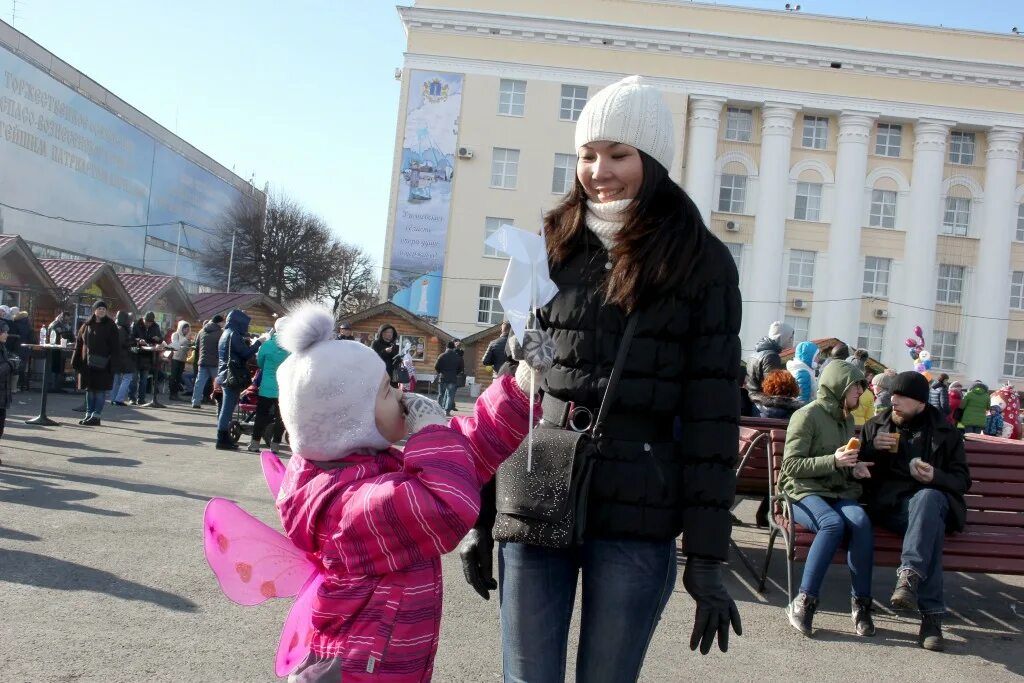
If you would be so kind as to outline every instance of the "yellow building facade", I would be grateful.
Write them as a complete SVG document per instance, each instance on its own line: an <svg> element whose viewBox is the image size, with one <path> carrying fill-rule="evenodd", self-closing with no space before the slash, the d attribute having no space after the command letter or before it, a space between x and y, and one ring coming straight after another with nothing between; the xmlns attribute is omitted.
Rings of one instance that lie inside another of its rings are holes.
<svg viewBox="0 0 1024 683"><path fill-rule="evenodd" d="M690 193L712 231L730 247L739 267L744 304L743 347L748 353L774 320L788 320L797 330L797 338L838 337L899 370L913 367L903 341L921 325L936 368L960 379L980 378L989 384L1024 378L1024 171L1020 152L1024 127L1024 39L1013 36L717 6L672 0L519 0L422 0L398 10L409 36L402 79L424 72L458 74L461 89L455 153L446 172L451 182L436 321L455 336L466 336L501 320L495 299L507 263L483 242L500 223L538 231L542 214L560 201L575 173L574 122L589 95L628 74L642 74L662 91L675 117L677 149L671 175ZM409 133L405 115L400 115L384 277L389 279ZM414 85L402 91L401 112L407 112Z"/></svg>

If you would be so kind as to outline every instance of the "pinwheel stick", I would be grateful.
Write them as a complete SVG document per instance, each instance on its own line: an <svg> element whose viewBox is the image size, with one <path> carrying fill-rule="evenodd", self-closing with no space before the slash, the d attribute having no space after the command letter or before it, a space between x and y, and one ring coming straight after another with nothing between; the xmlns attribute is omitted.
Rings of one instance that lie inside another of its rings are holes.
<svg viewBox="0 0 1024 683"><path fill-rule="evenodd" d="M527 471L528 473L532 471L532 452L534 421L534 408L536 392L535 382L537 377L534 372L530 372L530 379L529 415L528 428L528 448ZM527 323L527 330L536 330L536 317L535 313L536 305L536 276L534 271L531 275L530 308ZM525 333L522 342L525 349Z"/></svg>

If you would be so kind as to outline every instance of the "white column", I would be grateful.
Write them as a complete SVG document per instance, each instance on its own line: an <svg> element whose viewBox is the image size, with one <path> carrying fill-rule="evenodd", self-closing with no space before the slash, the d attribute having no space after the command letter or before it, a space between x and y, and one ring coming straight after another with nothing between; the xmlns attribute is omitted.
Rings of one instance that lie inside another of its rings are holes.
<svg viewBox="0 0 1024 683"><path fill-rule="evenodd" d="M886 344L888 364L900 371L912 369L913 363L902 341L911 336L915 325L920 325L928 342L932 339L936 290L937 286L936 270L937 238L942 221L941 192L943 179L947 137L954 122L928 119L920 119L914 126L915 141L909 207L910 219L905 240L902 274L890 289L890 299L903 305L890 305Z"/></svg>
<svg viewBox="0 0 1024 683"><path fill-rule="evenodd" d="M696 95L691 95L689 106L689 121L687 129L685 181L683 187L697 206L705 223L709 223L715 191L715 166L717 151L719 126L722 108L726 98Z"/></svg>
<svg viewBox="0 0 1024 683"><path fill-rule="evenodd" d="M758 193L753 234L750 282L754 288L743 293L745 300L763 302L785 301L785 289L782 271L786 215L786 201L794 121L799 105L769 102L762 107L763 121ZM746 303L744 309L745 329L743 347L750 350L758 339L766 334L772 322L783 318L785 310L784 303Z"/></svg>
<svg viewBox="0 0 1024 683"><path fill-rule="evenodd" d="M868 148L871 129L877 114L845 111L840 114L834 191L835 201L829 239L828 270L821 275L827 278L826 298L828 302L823 305L815 305L816 316L824 316L829 336L835 336L852 346L856 344L859 331L863 274L860 270L861 258L861 229L863 221Z"/></svg>
<svg viewBox="0 0 1024 683"><path fill-rule="evenodd" d="M967 318L963 331L963 341L958 343L962 358L966 363L966 372L972 378L980 378L991 386L997 386L1002 372L1008 325L1006 319L1009 308L1009 275L1011 264L1011 247L1016 227L1017 210L1014 201L1017 173L1020 164L1019 149L1024 136L1020 129L994 128L988 132L981 239L973 280L967 284L968 299L965 312L977 317Z"/></svg>

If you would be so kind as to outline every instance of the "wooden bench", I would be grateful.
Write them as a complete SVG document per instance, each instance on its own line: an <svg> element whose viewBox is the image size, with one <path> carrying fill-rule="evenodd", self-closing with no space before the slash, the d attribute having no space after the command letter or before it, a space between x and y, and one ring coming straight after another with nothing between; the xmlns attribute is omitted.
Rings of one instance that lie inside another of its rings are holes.
<svg viewBox="0 0 1024 683"><path fill-rule="evenodd" d="M967 506L967 524L962 532L946 536L943 554L943 570L1003 574L1024 574L1024 443L976 435L967 435L965 447L973 484L965 499ZM791 521L787 495L775 490L784 453L786 431L771 430L769 451L772 459L768 482L773 514L769 516L770 529L768 546L758 586L759 591L764 591L772 550L777 537L781 535L786 546L787 568L787 589L789 601L793 600L794 560L805 560L815 533ZM902 536L875 526L875 565L899 567L902 547ZM832 560L837 563L846 563L845 543Z"/></svg>

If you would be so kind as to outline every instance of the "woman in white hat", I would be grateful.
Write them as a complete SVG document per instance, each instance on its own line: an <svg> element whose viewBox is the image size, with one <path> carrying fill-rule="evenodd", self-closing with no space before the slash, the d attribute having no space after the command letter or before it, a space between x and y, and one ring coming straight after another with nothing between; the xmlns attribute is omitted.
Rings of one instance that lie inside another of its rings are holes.
<svg viewBox="0 0 1024 683"><path fill-rule="evenodd" d="M634 681L638 677L650 639L675 586L677 536L682 535L687 560L682 583L698 605L689 647L707 653L717 637L720 650L726 651L730 626L740 634L739 615L720 578L720 563L727 558L738 434L741 300L735 263L726 247L707 230L694 203L669 176L674 154L673 117L659 91L635 75L601 90L585 105L576 128L577 180L565 200L545 217L544 230L552 277L560 292L538 315L542 327L551 333L557 345L555 364L545 379L544 427L580 430L598 411L630 314L637 314L637 326L594 458L585 511L575 521L583 541L567 548L543 543L502 541L499 548L500 603L505 681L543 683L565 680L567 642L578 578L582 573L582 617L575 679L589 683ZM465 539L461 552L467 579L485 598L496 585L491 574L492 524L500 541L509 525L491 509ZM497 474L499 488L516 490L506 467Z"/></svg>

